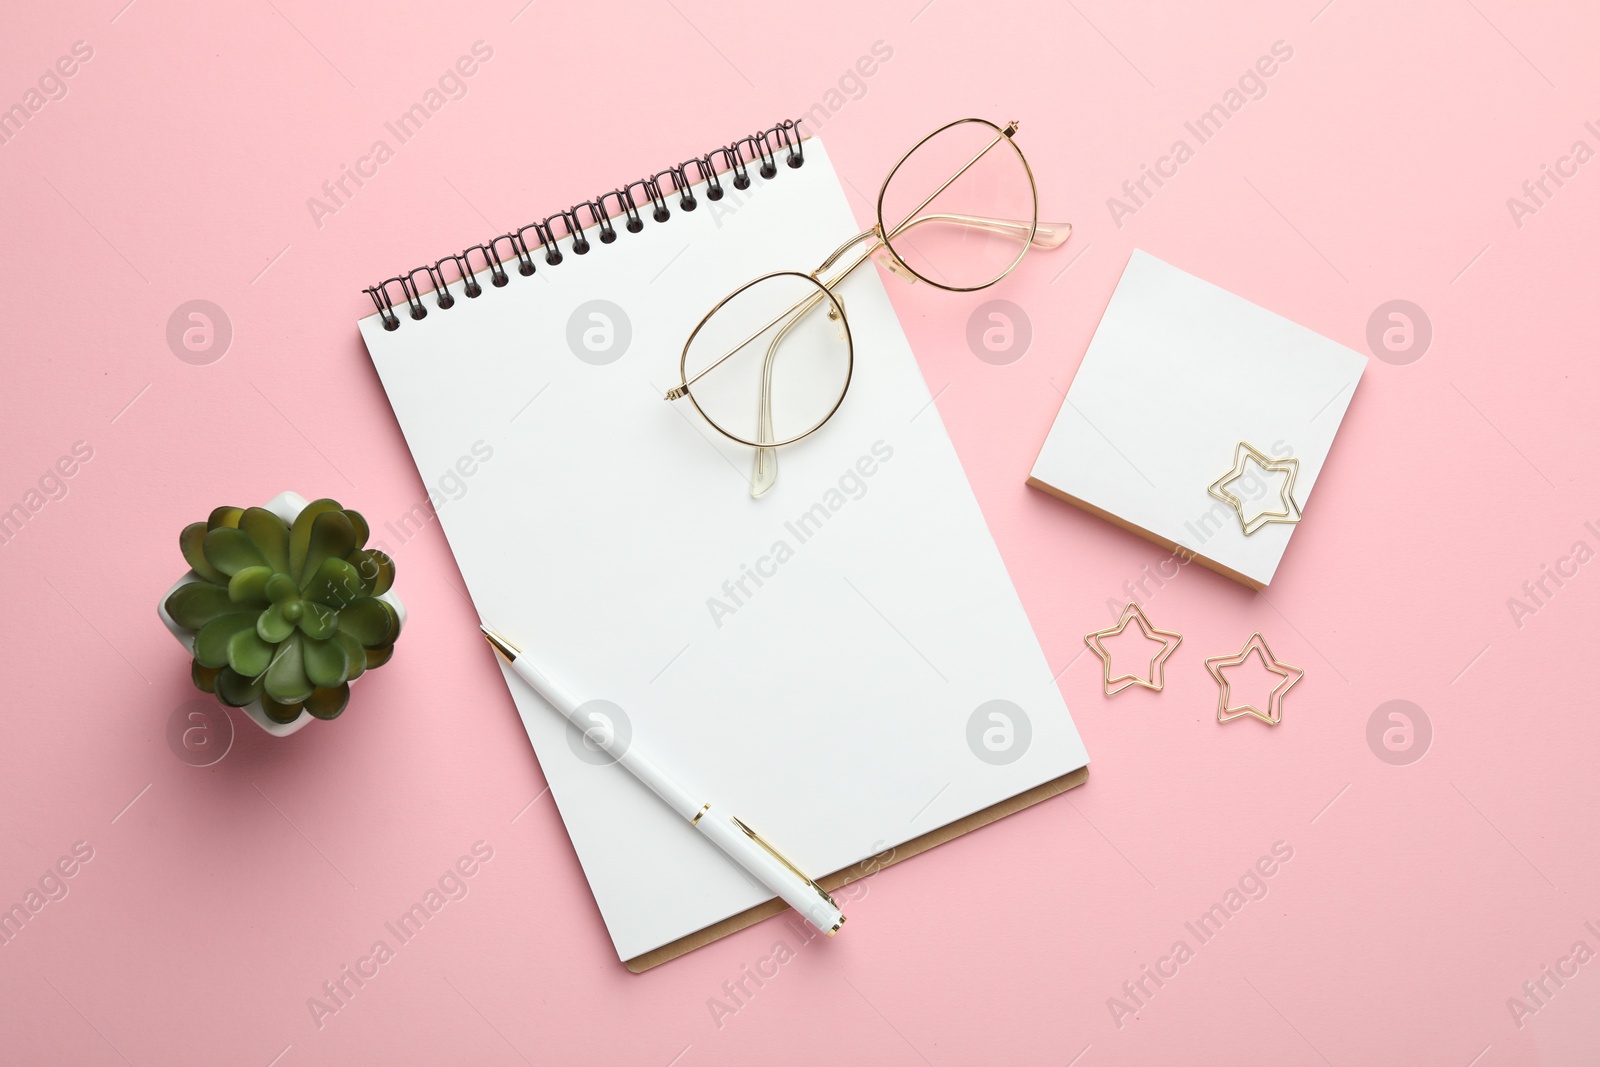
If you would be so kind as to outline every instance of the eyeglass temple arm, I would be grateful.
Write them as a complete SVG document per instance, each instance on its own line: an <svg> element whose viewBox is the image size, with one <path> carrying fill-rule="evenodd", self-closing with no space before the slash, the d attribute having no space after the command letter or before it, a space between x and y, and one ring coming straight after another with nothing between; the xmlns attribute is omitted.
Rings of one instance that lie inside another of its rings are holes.
<svg viewBox="0 0 1600 1067"><path fill-rule="evenodd" d="M1031 225L1026 221L991 217L948 213L935 213L917 217L904 224L899 233L927 223L947 223L1019 238L1027 234ZM1071 223L1040 222L1036 224L1030 245L1046 250L1060 247L1070 238L1072 231Z"/></svg>
<svg viewBox="0 0 1600 1067"><path fill-rule="evenodd" d="M772 419L771 392L774 363L779 348L785 338L822 299L820 293L805 306L794 312L774 336L764 357L758 405L757 441L763 443L757 449L753 462L751 485L751 497L761 497L775 484L777 473L777 449L770 445L776 440Z"/></svg>
<svg viewBox="0 0 1600 1067"><path fill-rule="evenodd" d="M1027 233L1029 225L1026 221L949 214L927 216L916 221L920 223L926 221L952 222L972 228L1019 237ZM1032 246L1044 249L1053 249L1061 246L1070 238L1073 226L1069 223L1038 222L1036 226L1031 241Z"/></svg>
<svg viewBox="0 0 1600 1067"><path fill-rule="evenodd" d="M775 436L772 426L771 393L773 369L779 346L788 333L809 313L820 306L825 298L820 292L799 302L770 323L768 327L788 317L770 344L763 362L758 408L757 441L771 441ZM841 245L813 274L819 285L830 293L851 273L884 245L875 228L856 235ZM752 497L760 497L775 484L777 473L777 448L763 444L757 448L752 467L751 491ZM825 279L821 276L852 248L869 238L873 241L857 258L832 278ZM834 300L842 308L842 302L835 294ZM828 313L833 318L833 307L830 302Z"/></svg>

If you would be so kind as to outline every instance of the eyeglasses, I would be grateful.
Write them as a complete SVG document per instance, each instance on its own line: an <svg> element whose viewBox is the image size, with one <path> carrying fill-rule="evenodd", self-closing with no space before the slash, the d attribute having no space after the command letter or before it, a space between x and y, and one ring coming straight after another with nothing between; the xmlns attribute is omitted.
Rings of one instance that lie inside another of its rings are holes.
<svg viewBox="0 0 1600 1067"><path fill-rule="evenodd" d="M759 498L776 483L776 449L804 439L822 427L840 408L853 375L853 343L839 284L880 251L884 267L909 282L920 281L949 292L972 292L992 286L1010 274L1031 247L1057 249L1070 237L1071 224L1039 223L1035 177L1014 138L1019 123L1013 120L1003 128L983 119L965 118L935 129L903 155L879 188L876 226L847 240L813 272L779 271L751 280L716 304L691 332L680 359L680 383L664 395L669 402L687 398L711 427L728 439L756 449L750 493Z"/></svg>

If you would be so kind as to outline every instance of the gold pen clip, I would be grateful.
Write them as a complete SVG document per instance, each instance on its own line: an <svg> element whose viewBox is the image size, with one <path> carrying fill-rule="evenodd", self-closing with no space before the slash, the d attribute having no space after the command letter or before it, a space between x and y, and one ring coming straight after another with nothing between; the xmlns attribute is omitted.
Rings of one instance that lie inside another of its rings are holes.
<svg viewBox="0 0 1600 1067"><path fill-rule="evenodd" d="M730 816L732 822L736 825L749 837L792 872L810 886L831 905L837 908L836 904L827 892L750 827L737 817Z"/></svg>

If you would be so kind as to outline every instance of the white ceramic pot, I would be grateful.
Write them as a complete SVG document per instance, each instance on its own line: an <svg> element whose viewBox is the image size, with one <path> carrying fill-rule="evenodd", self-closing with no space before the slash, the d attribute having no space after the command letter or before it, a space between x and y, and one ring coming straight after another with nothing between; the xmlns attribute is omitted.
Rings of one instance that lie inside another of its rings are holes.
<svg viewBox="0 0 1600 1067"><path fill-rule="evenodd" d="M262 729L275 736L286 736L297 731L315 718L306 709L292 722L280 724L269 719L259 699L241 709ZM176 589L190 583L204 580L191 569L163 595L158 603L158 615L177 641L193 656L196 634L179 627L167 612L165 606L166 601ZM309 503L306 499L293 492L284 492L262 506L290 524ZM394 608L403 629L406 613L404 605L391 589L377 598L387 602ZM359 677L351 684L353 693L354 685L360 681Z"/></svg>

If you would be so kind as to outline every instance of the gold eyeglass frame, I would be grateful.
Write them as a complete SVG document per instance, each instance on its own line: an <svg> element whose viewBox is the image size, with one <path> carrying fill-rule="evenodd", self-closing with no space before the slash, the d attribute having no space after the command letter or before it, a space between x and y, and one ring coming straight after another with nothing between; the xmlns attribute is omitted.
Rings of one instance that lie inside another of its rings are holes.
<svg viewBox="0 0 1600 1067"><path fill-rule="evenodd" d="M761 275L729 293L704 316L689 335L680 357L680 383L666 392L664 399L674 401L687 397L706 423L728 440L756 449L751 495L760 497L776 480L776 449L805 439L825 425L840 408L853 378L854 348L844 304L835 289L860 266L882 251L884 267L911 282L919 280L947 292L974 292L993 286L1011 274L1034 245L1047 249L1058 248L1071 237L1070 223L1039 223L1037 183L1030 165L1013 138L1021 123L1013 119L1003 128L983 118L962 118L938 127L915 143L896 163L880 186L876 202L877 224L845 241L812 272L779 271ZM758 409L758 436L771 437L770 389L774 356L786 333L826 299L829 319L840 323L847 361L841 391L828 411L811 428L784 440L749 440L724 428L702 408L690 389L695 382L775 326L783 323L769 346L763 367ZM975 286L952 286L928 277L909 266L894 248L894 240L910 228L932 222L945 222L977 229L1027 235L1011 264L993 278ZM1015 152L1029 183L1032 215L1027 221L938 213L919 215L925 207L1002 142ZM752 287L774 278L799 278L818 290L795 303L725 354L689 377L687 360L696 337L724 306ZM902 166L924 145L946 131L970 123L989 128L996 136L893 228L884 221L884 201L890 185ZM833 276L824 278L852 249L870 240L867 248Z"/></svg>

